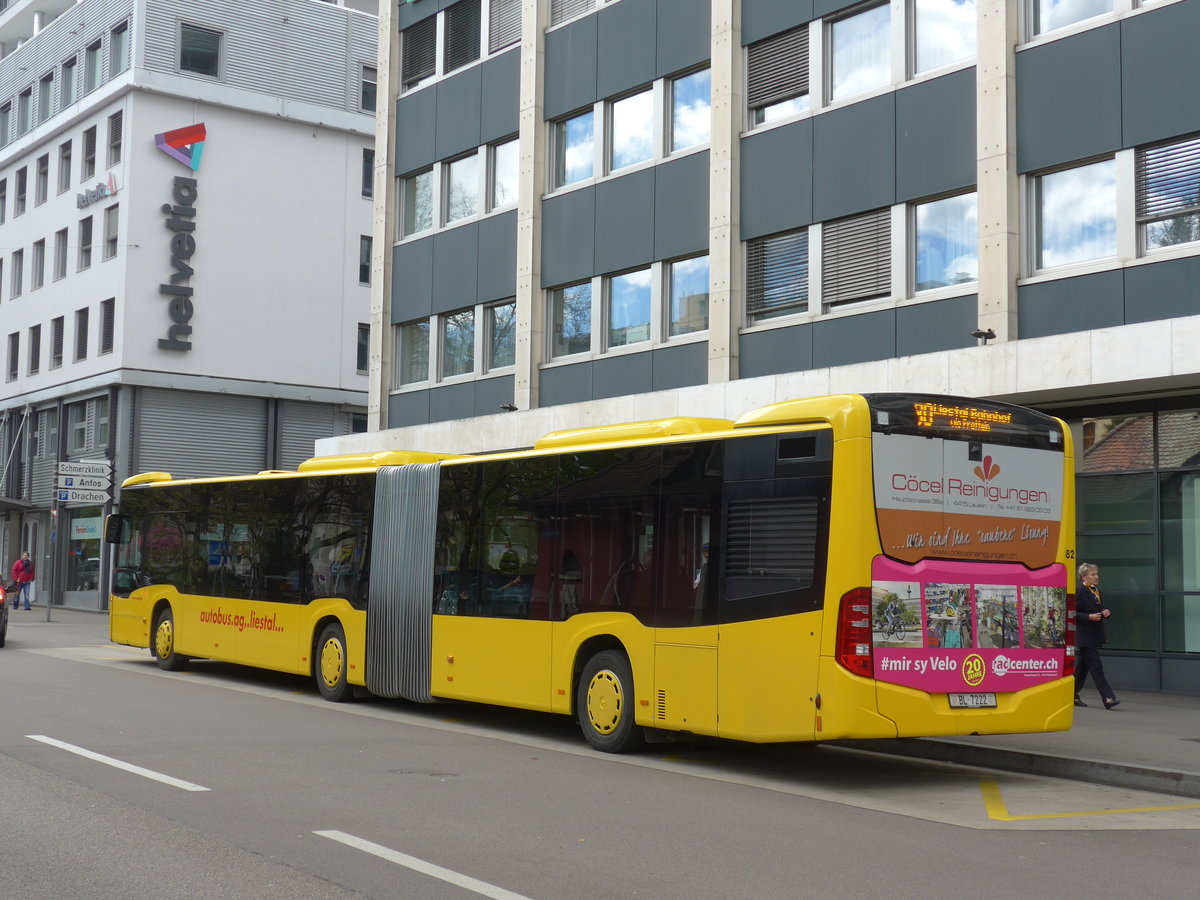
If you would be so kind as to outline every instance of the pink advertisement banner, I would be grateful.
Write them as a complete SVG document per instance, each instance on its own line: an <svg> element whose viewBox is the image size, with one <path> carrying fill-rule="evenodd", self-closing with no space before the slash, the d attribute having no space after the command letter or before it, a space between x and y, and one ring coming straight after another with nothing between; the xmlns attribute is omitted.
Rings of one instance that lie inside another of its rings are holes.
<svg viewBox="0 0 1200 900"><path fill-rule="evenodd" d="M1060 563L1033 572L1021 565L927 560L912 566L879 556L872 565L872 610L875 679L937 693L982 692L1011 692L1063 677L1065 659L1066 569Z"/></svg>

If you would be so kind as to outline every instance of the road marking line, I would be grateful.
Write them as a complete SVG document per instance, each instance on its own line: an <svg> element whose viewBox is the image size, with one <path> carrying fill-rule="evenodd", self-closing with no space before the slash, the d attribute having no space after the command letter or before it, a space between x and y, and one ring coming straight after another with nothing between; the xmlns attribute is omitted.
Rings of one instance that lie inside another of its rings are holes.
<svg viewBox="0 0 1200 900"><path fill-rule="evenodd" d="M495 900L529 900L529 898L394 850L338 830L317 830L314 834L334 840L426 875L439 879Z"/></svg>
<svg viewBox="0 0 1200 900"><path fill-rule="evenodd" d="M1103 810L1078 811L1061 813L1014 815L1010 814L995 778L980 778L980 785L989 819L1000 821L1021 821L1125 814L1196 809L1200 809L1200 803Z"/></svg>
<svg viewBox="0 0 1200 900"><path fill-rule="evenodd" d="M188 791L209 791L212 789L175 778L67 743L42 735L26 735L27 738L53 746L92 760Z"/></svg>

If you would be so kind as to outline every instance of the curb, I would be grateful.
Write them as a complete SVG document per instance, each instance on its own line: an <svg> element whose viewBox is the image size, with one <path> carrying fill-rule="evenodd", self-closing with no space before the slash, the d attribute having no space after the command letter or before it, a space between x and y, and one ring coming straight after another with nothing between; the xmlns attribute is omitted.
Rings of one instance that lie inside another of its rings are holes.
<svg viewBox="0 0 1200 900"><path fill-rule="evenodd" d="M1065 757L1010 750L991 746L971 745L940 739L899 739L895 740L867 740L844 743L844 747L891 755L934 760L957 764L1051 777L1200 799L1200 773L1189 772L1082 758Z"/></svg>

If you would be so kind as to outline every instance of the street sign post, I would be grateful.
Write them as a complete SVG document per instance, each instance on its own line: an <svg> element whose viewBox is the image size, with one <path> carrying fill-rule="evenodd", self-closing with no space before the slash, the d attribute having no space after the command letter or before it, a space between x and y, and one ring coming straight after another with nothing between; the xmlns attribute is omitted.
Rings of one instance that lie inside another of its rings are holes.
<svg viewBox="0 0 1200 900"><path fill-rule="evenodd" d="M57 480L57 488L62 489L69 489L95 491L108 491L111 485L111 480L107 477L103 477L88 475L60 475Z"/></svg>
<svg viewBox="0 0 1200 900"><path fill-rule="evenodd" d="M111 475L112 465L109 460L91 460L93 461L59 462L57 471L59 475L86 475L107 477Z"/></svg>
<svg viewBox="0 0 1200 900"><path fill-rule="evenodd" d="M58 502L63 503L96 504L103 504L109 501L109 495L107 491L60 489L57 493Z"/></svg>

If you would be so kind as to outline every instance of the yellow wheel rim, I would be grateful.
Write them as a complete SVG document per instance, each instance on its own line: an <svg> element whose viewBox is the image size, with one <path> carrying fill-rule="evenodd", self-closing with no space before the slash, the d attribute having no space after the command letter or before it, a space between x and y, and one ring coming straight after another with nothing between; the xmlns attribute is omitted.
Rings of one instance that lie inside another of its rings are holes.
<svg viewBox="0 0 1200 900"><path fill-rule="evenodd" d="M159 622L155 636L155 645L157 654L159 658L165 659L171 655L173 650L173 629L171 620L164 619Z"/></svg>
<svg viewBox="0 0 1200 900"><path fill-rule="evenodd" d="M344 654L341 642L334 638L329 638L321 648L320 665L321 676L325 684L331 688L335 687L340 683L344 668Z"/></svg>
<svg viewBox="0 0 1200 900"><path fill-rule="evenodd" d="M593 729L599 734L608 735L614 732L620 723L623 709L623 690L620 681L611 670L602 670L594 675L588 686L586 698L588 719Z"/></svg>

